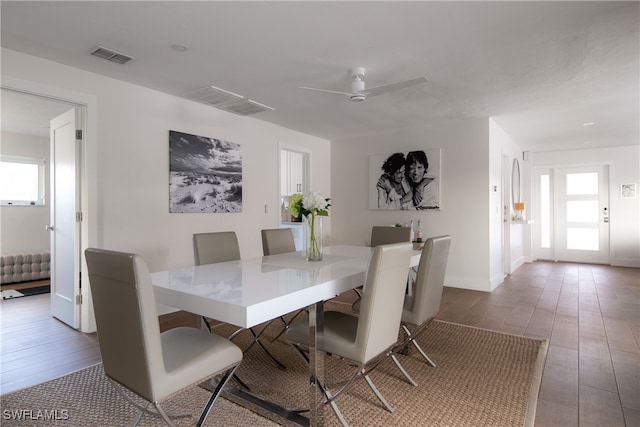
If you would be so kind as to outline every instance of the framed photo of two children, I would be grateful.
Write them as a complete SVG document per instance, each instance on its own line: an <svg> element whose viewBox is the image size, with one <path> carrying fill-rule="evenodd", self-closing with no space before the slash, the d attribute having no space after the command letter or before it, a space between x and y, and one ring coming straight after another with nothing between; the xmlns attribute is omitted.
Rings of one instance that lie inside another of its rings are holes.
<svg viewBox="0 0 640 427"><path fill-rule="evenodd" d="M419 150L373 155L369 157L369 209L374 210L440 210L441 205L440 201L441 191L440 183L441 173L441 149L435 149Z"/></svg>

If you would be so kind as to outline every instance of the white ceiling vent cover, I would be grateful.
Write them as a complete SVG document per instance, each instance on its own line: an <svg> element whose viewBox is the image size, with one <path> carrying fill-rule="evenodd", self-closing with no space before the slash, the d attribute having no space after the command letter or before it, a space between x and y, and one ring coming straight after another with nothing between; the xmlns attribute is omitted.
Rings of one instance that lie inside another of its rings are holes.
<svg viewBox="0 0 640 427"><path fill-rule="evenodd" d="M271 107L265 105L249 99L248 99L241 102L223 105L218 108L241 115L248 115L257 113L265 111L274 111L275 109Z"/></svg>
<svg viewBox="0 0 640 427"><path fill-rule="evenodd" d="M135 58L125 54L100 46L98 46L95 50L91 52L91 55L113 62L123 65L129 62Z"/></svg>
<svg viewBox="0 0 640 427"><path fill-rule="evenodd" d="M255 101L248 99L241 95L213 86L208 86L187 93L183 95L186 98L202 103L213 106L219 109L241 115L248 115L266 111L274 111L275 109Z"/></svg>
<svg viewBox="0 0 640 427"><path fill-rule="evenodd" d="M208 104L216 107L227 102L238 102L244 100L244 97L238 94L213 86L207 86L184 94L183 96L189 99L202 103Z"/></svg>

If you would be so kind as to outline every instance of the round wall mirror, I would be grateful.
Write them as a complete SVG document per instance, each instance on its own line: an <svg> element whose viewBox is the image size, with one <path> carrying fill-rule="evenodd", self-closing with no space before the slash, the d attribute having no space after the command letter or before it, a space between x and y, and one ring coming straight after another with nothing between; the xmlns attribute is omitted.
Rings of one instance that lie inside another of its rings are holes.
<svg viewBox="0 0 640 427"><path fill-rule="evenodd" d="M512 208L514 203L520 203L520 170L518 158L514 158L512 168L511 186L512 194Z"/></svg>

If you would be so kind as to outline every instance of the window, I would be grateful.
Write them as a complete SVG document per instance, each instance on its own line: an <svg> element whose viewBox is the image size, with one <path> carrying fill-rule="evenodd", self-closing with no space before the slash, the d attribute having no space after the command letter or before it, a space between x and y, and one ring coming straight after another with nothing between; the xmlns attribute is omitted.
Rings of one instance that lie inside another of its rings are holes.
<svg viewBox="0 0 640 427"><path fill-rule="evenodd" d="M45 161L41 159L4 156L0 158L0 201L2 205L33 206L40 205L44 205L45 167Z"/></svg>
<svg viewBox="0 0 640 427"><path fill-rule="evenodd" d="M549 249L551 246L551 198L550 175L545 173L540 175L540 247Z"/></svg>

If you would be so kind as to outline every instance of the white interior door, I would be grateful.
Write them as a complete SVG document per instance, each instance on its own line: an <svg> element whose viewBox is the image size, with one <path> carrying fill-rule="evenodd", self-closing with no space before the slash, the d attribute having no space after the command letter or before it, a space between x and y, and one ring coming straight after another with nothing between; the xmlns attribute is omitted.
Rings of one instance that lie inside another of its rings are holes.
<svg viewBox="0 0 640 427"><path fill-rule="evenodd" d="M79 329L80 307L78 297L80 293L80 193L78 168L80 144L76 137L76 130L79 129L81 110L75 108L51 120L50 140L51 146L51 160L50 171L51 177L50 206L51 254L51 309L52 315L75 329Z"/></svg>
<svg viewBox="0 0 640 427"><path fill-rule="evenodd" d="M558 170L557 180L556 219L555 235L556 259L562 261L607 264L610 262L609 249L609 209L608 166L594 166L590 167L562 168Z"/></svg>

